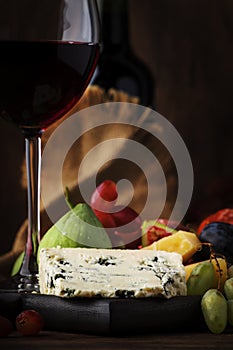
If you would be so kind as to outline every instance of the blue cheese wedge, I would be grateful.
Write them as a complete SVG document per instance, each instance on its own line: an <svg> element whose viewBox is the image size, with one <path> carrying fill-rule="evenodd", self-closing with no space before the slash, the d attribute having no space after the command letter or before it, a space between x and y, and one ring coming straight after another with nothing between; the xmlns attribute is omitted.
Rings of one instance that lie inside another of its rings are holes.
<svg viewBox="0 0 233 350"><path fill-rule="evenodd" d="M64 297L104 297L108 298L123 297L145 298L146 297L162 297L169 298L179 295L186 295L185 269L182 263L182 257L180 254L161 251L139 250L109 249L75 248L49 248L47 249L42 249L40 254L39 275L40 292L43 294L49 294Z"/></svg>

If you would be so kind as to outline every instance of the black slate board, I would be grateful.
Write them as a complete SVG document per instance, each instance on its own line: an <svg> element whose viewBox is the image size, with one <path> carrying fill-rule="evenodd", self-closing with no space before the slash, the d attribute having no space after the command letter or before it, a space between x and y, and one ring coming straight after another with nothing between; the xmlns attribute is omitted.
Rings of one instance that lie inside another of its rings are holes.
<svg viewBox="0 0 233 350"><path fill-rule="evenodd" d="M1 292L0 295L0 314L13 319L20 311L28 309L34 309L41 313L45 321L45 329L50 330L68 332L76 332L98 334L128 334L132 333L165 332L191 330L201 329L204 324L200 306L201 296L181 296L172 298L167 300L156 298L134 299L76 298L66 299L54 296L35 294L28 294L6 293Z"/></svg>

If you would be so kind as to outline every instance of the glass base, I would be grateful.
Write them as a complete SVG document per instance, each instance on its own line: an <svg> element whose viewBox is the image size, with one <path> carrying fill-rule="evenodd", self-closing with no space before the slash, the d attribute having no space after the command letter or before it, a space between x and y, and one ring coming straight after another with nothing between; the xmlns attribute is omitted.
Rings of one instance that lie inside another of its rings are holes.
<svg viewBox="0 0 233 350"><path fill-rule="evenodd" d="M26 293L30 293L34 292L39 293L39 286L38 275L31 275L23 276L19 274L16 275L5 280L0 282L0 291L11 292Z"/></svg>

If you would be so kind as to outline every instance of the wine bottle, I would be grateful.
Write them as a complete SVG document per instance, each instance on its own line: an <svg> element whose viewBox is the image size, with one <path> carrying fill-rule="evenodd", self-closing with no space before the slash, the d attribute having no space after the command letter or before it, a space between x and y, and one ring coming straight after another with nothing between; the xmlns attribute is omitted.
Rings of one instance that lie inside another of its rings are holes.
<svg viewBox="0 0 233 350"><path fill-rule="evenodd" d="M129 25L128 0L103 0L101 11L102 33L102 49L99 61L93 83L98 85L106 90L113 88L126 92L130 95L139 97L140 104L147 106L152 104L154 83L150 72L146 65L133 53L130 45L129 34Z"/></svg>

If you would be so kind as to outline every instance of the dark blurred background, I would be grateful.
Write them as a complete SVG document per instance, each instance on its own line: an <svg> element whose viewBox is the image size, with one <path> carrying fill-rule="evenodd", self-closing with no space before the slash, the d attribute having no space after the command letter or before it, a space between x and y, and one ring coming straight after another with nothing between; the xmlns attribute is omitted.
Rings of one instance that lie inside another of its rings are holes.
<svg viewBox="0 0 233 350"><path fill-rule="evenodd" d="M131 2L131 37L134 50L148 65L156 81L156 110L172 122L183 138L189 150L193 163L195 178L193 201L189 212L190 220L198 220L206 214L227 206L233 207L233 169L232 158L233 146L232 142L233 116L233 1L229 0L166 0L144 1L136 0Z"/></svg>
<svg viewBox="0 0 233 350"><path fill-rule="evenodd" d="M233 180L232 150L233 114L232 110L233 96L233 0L129 0L129 17L130 23L129 34L132 50L148 67L155 85L152 101L154 108L165 117L171 121L182 137L190 153L193 163L195 180L193 198L187 216L190 222L200 221L204 216L224 207L233 207ZM19 131L12 126L0 120L1 139L0 137L1 161L0 186L0 209L1 237L0 254L9 250L18 229L26 216L26 193L20 183L22 164L24 157L24 144L23 137Z"/></svg>

